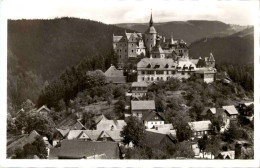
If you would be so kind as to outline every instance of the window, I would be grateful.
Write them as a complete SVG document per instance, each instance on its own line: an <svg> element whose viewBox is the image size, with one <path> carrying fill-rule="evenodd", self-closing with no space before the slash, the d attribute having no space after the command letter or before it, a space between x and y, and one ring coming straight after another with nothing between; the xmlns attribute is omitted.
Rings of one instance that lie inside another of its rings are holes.
<svg viewBox="0 0 260 168"><path fill-rule="evenodd" d="M163 77L161 77L161 80L163 80Z"/></svg>
<svg viewBox="0 0 260 168"><path fill-rule="evenodd" d="M156 116L155 119L158 119L158 116Z"/></svg>
<svg viewBox="0 0 260 168"><path fill-rule="evenodd" d="M145 75L145 71L141 71L143 75L144 73Z"/></svg>
<svg viewBox="0 0 260 168"><path fill-rule="evenodd" d="M147 78L149 82L150 78L150 77Z"/></svg>
<svg viewBox="0 0 260 168"><path fill-rule="evenodd" d="M157 81L159 81L159 77L157 77Z"/></svg>
<svg viewBox="0 0 260 168"><path fill-rule="evenodd" d="M151 46L152 48L152 45Z"/></svg>
<svg viewBox="0 0 260 168"><path fill-rule="evenodd" d="M120 51L121 53L121 48Z"/></svg>
<svg viewBox="0 0 260 168"><path fill-rule="evenodd" d="M156 74L163 74L164 71L156 71Z"/></svg>
<svg viewBox="0 0 260 168"><path fill-rule="evenodd" d="M132 52L133 54L133 49Z"/></svg>
<svg viewBox="0 0 260 168"><path fill-rule="evenodd" d="M121 59L121 54L120 57Z"/></svg>
<svg viewBox="0 0 260 168"><path fill-rule="evenodd" d="M151 77L151 81L153 81L153 77Z"/></svg>
<svg viewBox="0 0 260 168"><path fill-rule="evenodd" d="M133 44L132 45L133 47Z"/></svg>
<svg viewBox="0 0 260 168"><path fill-rule="evenodd" d="M150 123L153 124L153 122Z"/></svg>
<svg viewBox="0 0 260 168"><path fill-rule="evenodd" d="M116 45L117 47L117 44Z"/></svg>

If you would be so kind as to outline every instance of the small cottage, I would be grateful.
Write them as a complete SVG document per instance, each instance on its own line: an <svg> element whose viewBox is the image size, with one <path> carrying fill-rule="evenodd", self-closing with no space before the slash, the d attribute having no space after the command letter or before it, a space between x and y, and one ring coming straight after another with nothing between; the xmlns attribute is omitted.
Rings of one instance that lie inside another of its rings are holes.
<svg viewBox="0 0 260 168"><path fill-rule="evenodd" d="M155 109L155 101L153 100L147 100L145 101L131 101L131 111L132 115L138 117L140 119L142 119L142 116L146 113L151 112L149 111L154 111Z"/></svg>
<svg viewBox="0 0 260 168"><path fill-rule="evenodd" d="M206 120L208 121L202 121L190 122L188 123L193 133L192 135L192 139L197 138L201 138L205 135L210 135L210 134L213 129L212 124L210 120Z"/></svg>

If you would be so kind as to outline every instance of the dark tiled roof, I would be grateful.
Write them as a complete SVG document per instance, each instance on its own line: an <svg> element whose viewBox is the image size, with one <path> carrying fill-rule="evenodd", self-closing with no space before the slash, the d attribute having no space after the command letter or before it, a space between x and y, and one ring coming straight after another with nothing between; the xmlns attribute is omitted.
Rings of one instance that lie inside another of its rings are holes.
<svg viewBox="0 0 260 168"><path fill-rule="evenodd" d="M144 141L146 145L153 148L154 147L162 147L167 144L173 144L173 142L171 138L168 136L170 135L158 133L147 131L146 130L145 135Z"/></svg>
<svg viewBox="0 0 260 168"><path fill-rule="evenodd" d="M153 111L146 113L146 115L143 115L142 120L146 121L150 121L153 117L157 115L160 119L164 121L163 117L158 113Z"/></svg>
<svg viewBox="0 0 260 168"><path fill-rule="evenodd" d="M120 153L118 143L105 141L99 142L86 141L76 140L65 140L61 142L61 146L59 154L58 153L59 158L66 158L77 159L86 158L91 156L104 154L106 159L119 159L120 157Z"/></svg>
<svg viewBox="0 0 260 168"><path fill-rule="evenodd" d="M131 101L131 109L134 110L155 110L155 101L153 100L148 100L146 101Z"/></svg>
<svg viewBox="0 0 260 168"><path fill-rule="evenodd" d="M117 77L106 77L106 81L107 83L122 84L126 83L126 77L124 76L121 76Z"/></svg>

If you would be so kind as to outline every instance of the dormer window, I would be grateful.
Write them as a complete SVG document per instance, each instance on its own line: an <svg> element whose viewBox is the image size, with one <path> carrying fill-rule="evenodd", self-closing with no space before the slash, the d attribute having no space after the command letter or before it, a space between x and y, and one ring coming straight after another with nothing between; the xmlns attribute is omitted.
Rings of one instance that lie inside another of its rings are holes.
<svg viewBox="0 0 260 168"><path fill-rule="evenodd" d="M148 63L147 68L151 68L151 64L149 64Z"/></svg>
<svg viewBox="0 0 260 168"><path fill-rule="evenodd" d="M114 130L114 126L112 125L111 127L111 131L113 131Z"/></svg>
<svg viewBox="0 0 260 168"><path fill-rule="evenodd" d="M170 66L167 64L166 63L165 68L168 68Z"/></svg>

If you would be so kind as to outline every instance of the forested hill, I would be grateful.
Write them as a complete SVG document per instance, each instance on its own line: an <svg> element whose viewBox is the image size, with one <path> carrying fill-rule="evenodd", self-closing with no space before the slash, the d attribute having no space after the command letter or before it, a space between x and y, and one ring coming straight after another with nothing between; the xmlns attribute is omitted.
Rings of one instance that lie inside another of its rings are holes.
<svg viewBox="0 0 260 168"><path fill-rule="evenodd" d="M154 20L154 26L159 34L165 36L169 39L172 33L173 38L180 38L185 40L189 44L195 41L205 37L218 35L229 34L237 32L239 28L240 29L244 27L242 26L237 26L235 27L231 25L229 25L219 21L195 20L185 21L176 21L168 22L156 23L156 20ZM148 24L149 23L123 23L119 24L116 24L117 26L134 30L144 33L147 28Z"/></svg>
<svg viewBox="0 0 260 168"><path fill-rule="evenodd" d="M100 60L102 56L110 52L112 48L112 34L121 34L126 30L113 25L108 25L98 22L84 19L70 18L65 18L61 18L49 20L8 20L8 61L12 61L17 60L19 63L18 71L21 70L29 70L38 75L42 75L43 79L50 79L56 76L67 67L77 64L84 58L97 57L97 60ZM11 69L16 67L7 67ZM134 32L130 30L127 30L129 32ZM11 66L14 64L8 64Z"/></svg>
<svg viewBox="0 0 260 168"><path fill-rule="evenodd" d="M242 65L249 64L253 63L254 59L254 28L252 27L243 30L237 33L224 37L204 38L198 41L193 43L189 46L190 50L190 56L194 58L209 56L209 53L212 52L215 58L217 64L238 64Z"/></svg>
<svg viewBox="0 0 260 168"><path fill-rule="evenodd" d="M112 52L112 34L123 34L125 29L120 28L113 25L108 25L98 22L84 19L68 18L57 18L59 19L45 20L8 20L8 52L7 56L8 62L8 112L15 112L23 102L30 98L35 104L44 86L45 86L67 69L84 61L89 63L85 69L100 69L104 70L108 68L111 63L116 64L115 57ZM132 32L134 31L128 30L126 32Z"/></svg>

